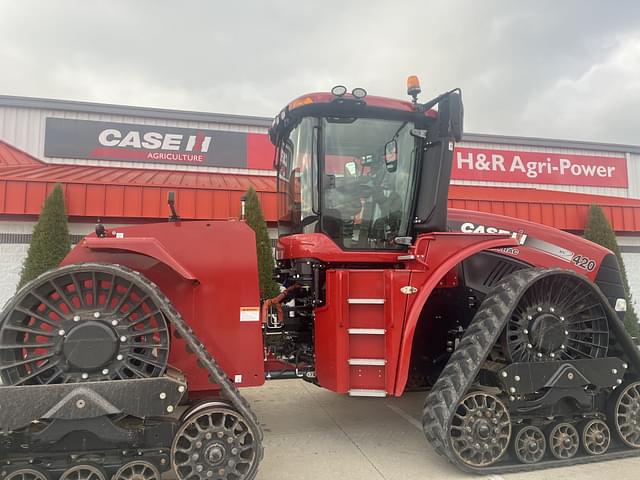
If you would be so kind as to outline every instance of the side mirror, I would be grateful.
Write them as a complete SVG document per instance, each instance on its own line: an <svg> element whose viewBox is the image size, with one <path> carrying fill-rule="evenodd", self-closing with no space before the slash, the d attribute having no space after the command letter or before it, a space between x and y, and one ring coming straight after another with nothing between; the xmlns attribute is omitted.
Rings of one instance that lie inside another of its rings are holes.
<svg viewBox="0 0 640 480"><path fill-rule="evenodd" d="M463 133L463 121L464 111L461 96L459 92L452 92L442 99L439 103L438 110L440 125L440 137L446 137L453 136L456 141L460 141Z"/></svg>
<svg viewBox="0 0 640 480"><path fill-rule="evenodd" d="M344 172L345 176L356 176L357 172L357 166L355 162L351 161L344 164Z"/></svg>
<svg viewBox="0 0 640 480"><path fill-rule="evenodd" d="M396 172L398 164L398 160L397 149L398 149L396 140L391 140L385 144L385 150L384 159L385 165L387 172L392 173Z"/></svg>

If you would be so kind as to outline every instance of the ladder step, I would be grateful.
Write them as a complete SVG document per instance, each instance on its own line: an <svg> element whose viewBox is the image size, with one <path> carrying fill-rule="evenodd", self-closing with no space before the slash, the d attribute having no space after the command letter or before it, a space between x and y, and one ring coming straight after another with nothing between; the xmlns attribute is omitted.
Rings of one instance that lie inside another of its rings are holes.
<svg viewBox="0 0 640 480"><path fill-rule="evenodd" d="M372 397L386 397L387 393L385 390L360 389L352 389L348 391L349 396Z"/></svg>
<svg viewBox="0 0 640 480"><path fill-rule="evenodd" d="M385 329L377 328L349 328L348 331L349 334L373 335L384 335L386 331Z"/></svg>
<svg viewBox="0 0 640 480"><path fill-rule="evenodd" d="M383 366L387 363L385 359L362 358L354 358L348 360L349 365L371 366L372 365L379 366Z"/></svg>
<svg viewBox="0 0 640 480"><path fill-rule="evenodd" d="M347 300L349 304L383 304L385 303L385 299L383 298L350 298Z"/></svg>

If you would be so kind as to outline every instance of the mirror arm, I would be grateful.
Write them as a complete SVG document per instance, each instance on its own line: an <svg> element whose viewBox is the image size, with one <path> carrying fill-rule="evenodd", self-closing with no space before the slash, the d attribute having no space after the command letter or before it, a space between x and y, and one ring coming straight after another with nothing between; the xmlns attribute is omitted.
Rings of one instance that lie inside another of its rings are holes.
<svg viewBox="0 0 640 480"><path fill-rule="evenodd" d="M446 92L439 95L433 99L423 104L417 104L417 108L419 112L424 112L430 109L436 105L446 97L453 93L458 92L462 96L462 90L458 87Z"/></svg>

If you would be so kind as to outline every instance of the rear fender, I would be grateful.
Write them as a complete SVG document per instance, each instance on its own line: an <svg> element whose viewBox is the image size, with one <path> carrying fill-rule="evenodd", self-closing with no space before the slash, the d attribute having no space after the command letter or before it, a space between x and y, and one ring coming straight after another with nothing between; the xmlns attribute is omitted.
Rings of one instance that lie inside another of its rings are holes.
<svg viewBox="0 0 640 480"><path fill-rule="evenodd" d="M234 221L188 222L170 222L129 226L108 231L102 239L92 233L79 243L63 261L63 265L92 262L124 265L140 273L157 285L227 374L239 386L254 386L264 383L262 331L258 313L260 304L255 234L245 222ZM205 370L198 368L194 356L185 351L182 339L174 338L172 344L169 359L172 366L182 371L188 379L190 393L205 393L215 388L209 381Z"/></svg>
<svg viewBox="0 0 640 480"><path fill-rule="evenodd" d="M463 260L483 250L513 247L518 245L518 239L509 236L490 234L471 235L446 232L448 233L436 233L419 237L415 245L410 252L415 259L406 266L412 270L410 285L418 289L415 295L409 297L406 320L404 326L399 355L394 395L399 396L403 393L407 382L414 334L421 314L433 291L445 275ZM421 281L422 275L415 275L426 271L428 275L427 281Z"/></svg>
<svg viewBox="0 0 640 480"><path fill-rule="evenodd" d="M109 257L113 255L122 258L123 254L136 254L155 259L171 268L180 276L187 280L197 282L197 279L193 273L179 262L176 259L156 238L149 237L127 238L128 239L110 238L85 237L63 261L61 265L100 261L104 261L105 256ZM131 264L126 266L134 268Z"/></svg>

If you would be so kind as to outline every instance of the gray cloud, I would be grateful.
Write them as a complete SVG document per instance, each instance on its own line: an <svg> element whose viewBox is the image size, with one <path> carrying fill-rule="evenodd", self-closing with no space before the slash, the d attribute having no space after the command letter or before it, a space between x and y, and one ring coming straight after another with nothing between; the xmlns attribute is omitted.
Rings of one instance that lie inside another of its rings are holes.
<svg viewBox="0 0 640 480"><path fill-rule="evenodd" d="M633 1L539 1L535 2L491 1L340 1L308 2L276 0L248 2L113 0L106 2L73 0L50 2L0 0L0 93L231 113L271 116L292 98L307 91L326 90L336 83L365 87L370 93L403 98L405 75L416 73L422 78L424 99L458 85L464 89L467 130L478 132L640 144L640 3Z"/></svg>

